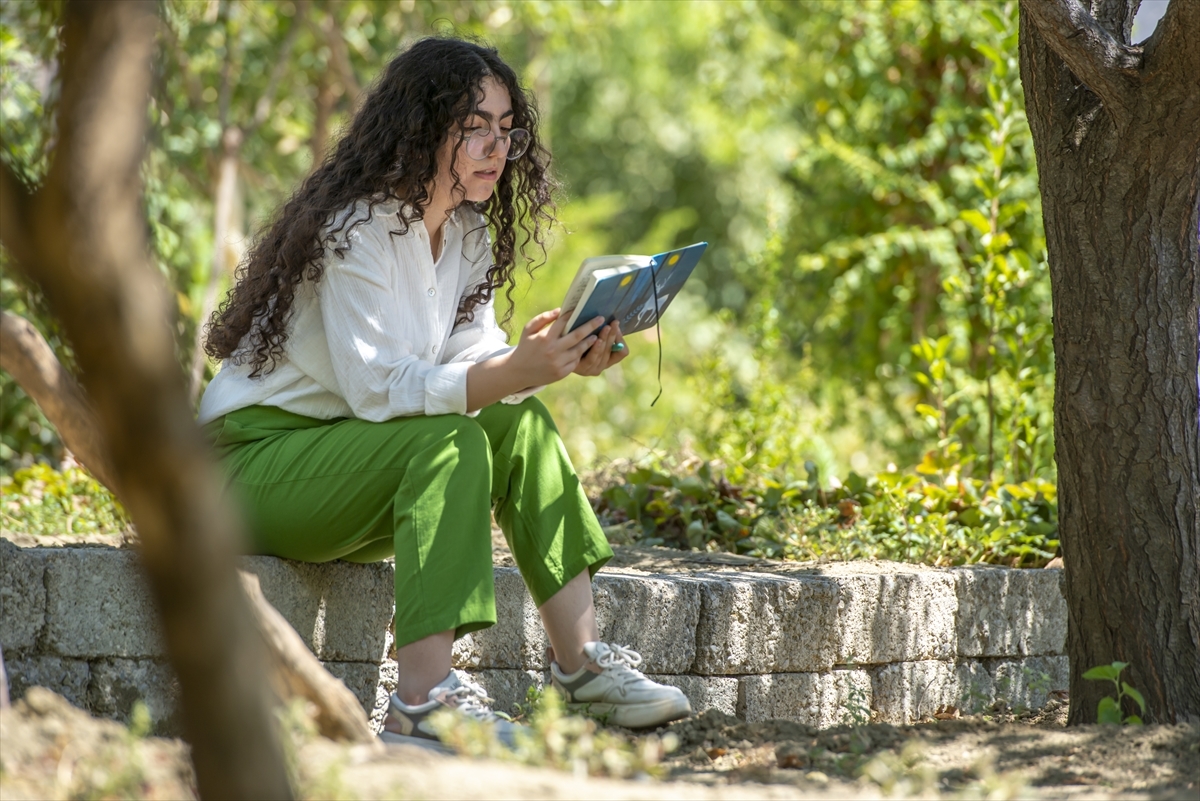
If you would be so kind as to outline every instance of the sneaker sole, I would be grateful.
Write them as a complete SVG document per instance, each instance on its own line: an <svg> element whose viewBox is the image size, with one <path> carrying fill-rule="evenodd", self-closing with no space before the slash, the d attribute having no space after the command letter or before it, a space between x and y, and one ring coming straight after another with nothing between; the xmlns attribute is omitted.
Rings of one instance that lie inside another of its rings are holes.
<svg viewBox="0 0 1200 801"><path fill-rule="evenodd" d="M414 746L446 755L453 755L456 751L439 741L426 738L404 735L384 730L377 737L384 743L390 745L405 745Z"/></svg>
<svg viewBox="0 0 1200 801"><path fill-rule="evenodd" d="M603 718L605 723L633 729L654 727L688 717L692 714L690 702L684 697L634 704L588 703L584 702L567 704L568 709L592 716Z"/></svg>

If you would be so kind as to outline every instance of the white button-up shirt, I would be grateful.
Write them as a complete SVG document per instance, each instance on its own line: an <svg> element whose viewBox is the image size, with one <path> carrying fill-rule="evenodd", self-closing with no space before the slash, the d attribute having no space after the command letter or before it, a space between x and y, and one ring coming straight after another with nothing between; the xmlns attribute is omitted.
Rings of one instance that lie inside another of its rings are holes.
<svg viewBox="0 0 1200 801"><path fill-rule="evenodd" d="M378 421L407 415L467 414L466 376L469 366L512 350L497 323L492 302L476 306L473 321L455 325L460 299L481 282L493 264L484 217L464 207L454 211L443 227L443 243L439 260L433 261L428 231L422 221L414 222L405 235L390 233L401 228L397 215L400 205L393 201L376 205L371 219L358 225L348 237L341 233L339 244L348 247L341 258L327 245L323 277L315 285L306 279L296 289L283 356L270 374L251 379L251 367L238 358L226 360L203 396L198 419L201 424L251 405L268 405L320 420L347 417ZM366 203L361 201L348 213L365 220ZM541 388L533 388L503 400L517 403Z"/></svg>

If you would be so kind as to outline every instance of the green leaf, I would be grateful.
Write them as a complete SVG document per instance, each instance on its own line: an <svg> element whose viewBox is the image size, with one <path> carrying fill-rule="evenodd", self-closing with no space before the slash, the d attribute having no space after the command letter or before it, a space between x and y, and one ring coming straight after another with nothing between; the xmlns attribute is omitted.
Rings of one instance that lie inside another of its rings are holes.
<svg viewBox="0 0 1200 801"><path fill-rule="evenodd" d="M990 222L979 210L973 209L969 209L960 213L960 218L975 228L982 234L990 233L991 229Z"/></svg>
<svg viewBox="0 0 1200 801"><path fill-rule="evenodd" d="M1121 671L1113 665L1101 666L1094 667L1083 674L1083 679L1094 680L1099 680L1116 681Z"/></svg>
<svg viewBox="0 0 1200 801"><path fill-rule="evenodd" d="M1102 724L1114 724L1119 725L1122 721L1121 711L1115 700L1111 697L1106 696L1100 700L1097 709L1097 721Z"/></svg>
<svg viewBox="0 0 1200 801"><path fill-rule="evenodd" d="M980 16L987 20L998 33L1004 33L1007 28L1006 24L995 10L988 8L984 8L979 11Z"/></svg>
<svg viewBox="0 0 1200 801"><path fill-rule="evenodd" d="M1145 714L1146 708L1144 698L1140 692L1126 682L1122 682L1121 686L1123 694L1131 698L1137 703L1142 714Z"/></svg>
<svg viewBox="0 0 1200 801"><path fill-rule="evenodd" d="M1123 722L1126 725L1144 725L1143 721L1140 716L1134 715L1130 715L1125 718Z"/></svg>

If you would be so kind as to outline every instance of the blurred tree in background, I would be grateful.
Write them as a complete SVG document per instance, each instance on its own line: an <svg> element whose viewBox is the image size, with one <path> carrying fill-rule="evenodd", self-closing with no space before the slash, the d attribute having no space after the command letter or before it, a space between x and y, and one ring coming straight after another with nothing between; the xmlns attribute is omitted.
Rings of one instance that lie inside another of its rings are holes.
<svg viewBox="0 0 1200 801"><path fill-rule="evenodd" d="M734 477L751 474L787 481L914 467L922 481L950 487L968 479L1004 482L1053 479L1049 290L1033 160L1016 67L1015 2L512 2L508 0L306 0L246 2L164 0L147 176L147 222L158 265L177 292L177 357L199 392L216 367L197 355L197 335L253 234L327 149L363 92L396 49L415 37L441 32L483 37L498 46L536 93L565 190L560 210L564 225L534 281L522 281L515 321L558 304L581 258L605 252L652 253L705 238L712 248L662 324L664 398L652 409L658 356L652 332L631 338L632 357L600 379L564 381L544 393L581 468L654 453L719 459ZM0 5L5 162L36 183L53 146L58 46L52 3L17 0ZM6 473L31 460L61 458L57 436L15 384L0 373L0 459ZM0 280L2 307L32 319L66 360L71 357L37 297L6 267Z"/></svg>

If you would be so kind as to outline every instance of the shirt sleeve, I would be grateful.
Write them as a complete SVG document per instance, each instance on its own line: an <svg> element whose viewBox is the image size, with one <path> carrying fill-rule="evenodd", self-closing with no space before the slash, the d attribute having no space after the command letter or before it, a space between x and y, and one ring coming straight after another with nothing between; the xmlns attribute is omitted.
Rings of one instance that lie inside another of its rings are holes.
<svg viewBox="0 0 1200 801"><path fill-rule="evenodd" d="M507 336L495 320L494 297L475 307L472 320L456 324L447 342L446 355L447 365L465 363L470 364L479 363L513 351L515 347L508 345ZM463 296L469 296L486 278L486 273L493 263L489 247L483 258L474 265ZM525 389L502 398L501 403L516 404L544 389L544 385Z"/></svg>
<svg viewBox="0 0 1200 801"><path fill-rule="evenodd" d="M341 258L330 252L322 279L316 287L330 356L341 392L356 417L376 422L400 416L466 414L466 374L469 364L464 362L435 365L418 357L413 342L405 337L403 321L421 312L417 309L404 308L388 277L396 257L379 236L387 237L386 226L363 223L348 236L348 249Z"/></svg>

